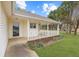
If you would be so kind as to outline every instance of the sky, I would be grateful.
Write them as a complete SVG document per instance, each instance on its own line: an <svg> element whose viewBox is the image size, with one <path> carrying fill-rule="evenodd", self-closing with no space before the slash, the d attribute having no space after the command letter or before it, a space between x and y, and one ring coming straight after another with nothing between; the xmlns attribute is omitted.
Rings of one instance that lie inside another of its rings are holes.
<svg viewBox="0 0 79 59"><path fill-rule="evenodd" d="M62 1L16 1L18 7L22 8L20 9L26 9L24 10L29 11L35 14L47 17L47 16L51 10L52 11L53 11L57 9L62 3Z"/></svg>

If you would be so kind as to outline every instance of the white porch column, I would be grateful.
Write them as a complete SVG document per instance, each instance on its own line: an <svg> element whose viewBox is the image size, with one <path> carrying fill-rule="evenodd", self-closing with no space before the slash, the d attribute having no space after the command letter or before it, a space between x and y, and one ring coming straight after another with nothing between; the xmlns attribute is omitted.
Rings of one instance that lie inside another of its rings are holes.
<svg viewBox="0 0 79 59"><path fill-rule="evenodd" d="M57 24L57 35L59 35L59 24Z"/></svg>
<svg viewBox="0 0 79 59"><path fill-rule="evenodd" d="M29 29L30 25L29 20L27 20L27 38L29 41Z"/></svg>
<svg viewBox="0 0 79 59"><path fill-rule="evenodd" d="M47 24L47 37L49 34L49 24Z"/></svg>
<svg viewBox="0 0 79 59"><path fill-rule="evenodd" d="M7 25L7 19L3 9L2 8L2 4L1 6L2 3L0 1L0 57L2 57L6 54L5 53L7 46L8 38Z"/></svg>
<svg viewBox="0 0 79 59"><path fill-rule="evenodd" d="M49 24L47 24L47 30L49 30Z"/></svg>

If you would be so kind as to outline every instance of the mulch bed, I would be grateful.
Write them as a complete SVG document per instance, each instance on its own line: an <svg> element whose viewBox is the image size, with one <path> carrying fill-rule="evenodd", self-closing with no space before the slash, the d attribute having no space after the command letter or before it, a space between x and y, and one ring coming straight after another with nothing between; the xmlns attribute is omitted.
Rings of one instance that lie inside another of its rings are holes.
<svg viewBox="0 0 79 59"><path fill-rule="evenodd" d="M48 46L61 39L61 36L53 36L55 37L51 37L43 38L31 41L28 41L26 45L29 46L31 46L31 48L38 46L38 48L43 47L44 47Z"/></svg>

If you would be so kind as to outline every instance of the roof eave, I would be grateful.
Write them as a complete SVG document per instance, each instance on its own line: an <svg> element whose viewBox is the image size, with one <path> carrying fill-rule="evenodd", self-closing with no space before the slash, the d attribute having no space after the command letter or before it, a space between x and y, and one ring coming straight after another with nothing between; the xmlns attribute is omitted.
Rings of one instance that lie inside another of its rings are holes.
<svg viewBox="0 0 79 59"><path fill-rule="evenodd" d="M23 14L14 13L14 15L23 17L30 18L37 19L41 20L42 19L35 17L29 16L21 15ZM43 20L41 21L45 21L55 23L59 24L59 22L52 20L51 21L47 20Z"/></svg>

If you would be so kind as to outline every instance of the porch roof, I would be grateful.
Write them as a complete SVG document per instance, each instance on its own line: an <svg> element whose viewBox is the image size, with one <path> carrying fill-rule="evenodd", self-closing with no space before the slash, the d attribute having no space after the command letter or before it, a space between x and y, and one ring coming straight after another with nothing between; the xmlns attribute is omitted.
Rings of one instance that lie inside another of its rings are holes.
<svg viewBox="0 0 79 59"><path fill-rule="evenodd" d="M55 23L60 23L60 22L53 20L49 18L38 15L24 10L19 9L21 10L19 10L14 12L14 16L15 15L23 17L34 18L32 19L38 20L50 22Z"/></svg>

